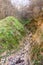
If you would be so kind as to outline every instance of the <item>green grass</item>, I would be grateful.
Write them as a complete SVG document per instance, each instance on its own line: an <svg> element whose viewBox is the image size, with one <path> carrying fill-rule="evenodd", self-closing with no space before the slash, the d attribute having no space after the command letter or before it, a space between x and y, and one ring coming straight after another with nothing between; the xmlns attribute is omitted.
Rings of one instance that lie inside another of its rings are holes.
<svg viewBox="0 0 43 65"><path fill-rule="evenodd" d="M19 44L19 39L20 41L25 34L25 30L23 25L15 18L10 16L11 17L6 17L5 19L1 20L0 21L0 52L2 52L4 50L9 50L17 48Z"/></svg>

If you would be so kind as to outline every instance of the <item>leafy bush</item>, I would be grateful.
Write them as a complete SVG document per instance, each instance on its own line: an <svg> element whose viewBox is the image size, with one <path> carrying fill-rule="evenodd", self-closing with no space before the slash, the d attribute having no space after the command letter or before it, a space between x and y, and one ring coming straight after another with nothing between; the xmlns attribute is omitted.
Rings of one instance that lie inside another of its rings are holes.
<svg viewBox="0 0 43 65"><path fill-rule="evenodd" d="M12 17L8 17L2 20L0 20L0 50L1 50L5 49L3 50L7 49L5 50L9 49L9 50L14 48L18 48L17 47L19 44L19 40L22 39L23 35L25 34L25 30L24 27L16 18Z"/></svg>

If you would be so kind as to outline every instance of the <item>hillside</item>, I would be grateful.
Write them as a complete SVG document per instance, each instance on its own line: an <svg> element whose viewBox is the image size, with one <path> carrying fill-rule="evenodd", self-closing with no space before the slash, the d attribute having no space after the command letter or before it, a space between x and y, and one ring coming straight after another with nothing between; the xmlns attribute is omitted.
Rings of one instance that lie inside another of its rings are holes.
<svg viewBox="0 0 43 65"><path fill-rule="evenodd" d="M0 0L0 65L43 65L43 0Z"/></svg>
<svg viewBox="0 0 43 65"><path fill-rule="evenodd" d="M43 19L42 18L37 20L36 22L35 20L31 20L30 22L29 20L24 20L24 23L20 23L20 21L13 17L8 17L2 20L0 20L0 53L10 50L13 50L13 51L11 51L11 53L9 54L9 56L7 57L6 53L4 57L6 57L6 61L9 64L11 62L7 61L7 58L9 59L11 57L13 58L14 57L15 59L14 60L15 62L17 62L17 60L16 57L18 57L19 55L18 62L19 62L19 58L21 59L21 58L23 58L22 55L24 56L24 61L26 65L29 62L29 64L31 65L31 64L35 65L36 64L36 65L40 65L40 64L43 65L42 61L43 61ZM18 52L16 51L15 53L14 50L19 48ZM4 54L2 54L2 59ZM5 65L7 65L6 62ZM26 23L26 21L28 22ZM34 24L32 22L34 22ZM27 62L27 60L29 61ZM16 58L16 61L15 61ZM39 21L41 21L39 22ZM20 45L22 45L20 46ZM21 50L19 51L19 50ZM21 53L21 52L23 52ZM25 52L27 52L25 53ZM18 54L20 54L18 55ZM27 54L25 55L25 54ZM40 18L40 17L39 17ZM4 22L4 23L3 23ZM10 51L9 52L10 52ZM11 55L10 54L11 54ZM13 60L12 60L13 61ZM8 62L9 62L9 63ZM22 63L21 64L22 64Z"/></svg>

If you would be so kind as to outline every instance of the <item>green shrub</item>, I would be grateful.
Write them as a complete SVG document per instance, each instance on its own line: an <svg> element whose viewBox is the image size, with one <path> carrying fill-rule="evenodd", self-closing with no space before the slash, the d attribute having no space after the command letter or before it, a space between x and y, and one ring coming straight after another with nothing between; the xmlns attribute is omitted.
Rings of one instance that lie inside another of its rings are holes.
<svg viewBox="0 0 43 65"><path fill-rule="evenodd" d="M24 27L16 18L12 17L8 17L2 20L0 20L0 46L2 50L5 49L3 50L7 49L5 50L9 49L9 50L14 48L18 48L17 47L19 44L19 40L21 40L25 33L25 31Z"/></svg>

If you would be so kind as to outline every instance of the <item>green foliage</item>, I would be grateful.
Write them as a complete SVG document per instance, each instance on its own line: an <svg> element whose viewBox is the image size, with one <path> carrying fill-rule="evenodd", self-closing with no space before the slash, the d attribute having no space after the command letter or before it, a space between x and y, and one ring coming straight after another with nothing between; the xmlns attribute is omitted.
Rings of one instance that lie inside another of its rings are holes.
<svg viewBox="0 0 43 65"><path fill-rule="evenodd" d="M26 18L22 18L21 22L24 26L30 23L31 21L30 20Z"/></svg>
<svg viewBox="0 0 43 65"><path fill-rule="evenodd" d="M24 29L24 26L16 18L13 17L8 17L0 21L0 48L1 48L0 51L2 51L4 49L4 50L7 50L7 49L9 50L14 48L17 48L17 46L19 45L19 40L21 40L24 34L25 34L25 29ZM1 49L2 49L2 50Z"/></svg>

